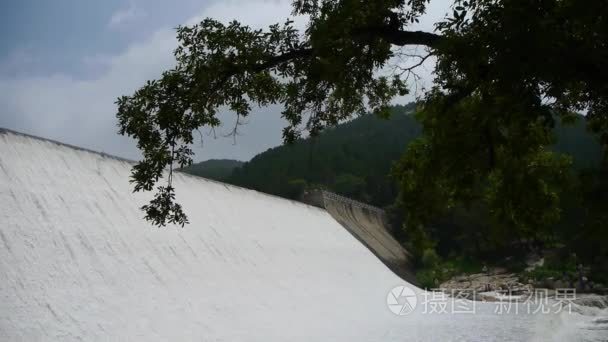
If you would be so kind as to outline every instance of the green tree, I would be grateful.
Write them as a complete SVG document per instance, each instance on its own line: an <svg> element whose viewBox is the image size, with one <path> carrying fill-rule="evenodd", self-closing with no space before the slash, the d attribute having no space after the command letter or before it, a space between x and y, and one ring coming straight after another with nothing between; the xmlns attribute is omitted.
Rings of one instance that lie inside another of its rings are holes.
<svg viewBox="0 0 608 342"><path fill-rule="evenodd" d="M144 158L134 168L132 178L136 190L153 190L165 169L169 167L168 184L158 187L157 197L144 208L147 218L160 225L170 222L186 224L186 216L174 199L171 175L174 163L182 167L191 163L193 131L203 126L219 126L218 109L227 107L235 113L234 135L243 117L249 114L253 106L281 103L288 125L282 133L286 142L295 141L305 130L314 136L326 127L367 111L386 117L392 98L407 93L406 80L418 63L398 66L387 77L383 71L401 56L400 47L411 45L426 45L428 53L436 57L435 86L425 97L420 117L425 137L411 148L395 172L401 174L404 202L412 202L411 189L428 190L427 201L408 214L412 221L428 219L437 213L483 194L493 215L526 227L535 223L533 217L539 214L544 225L556 218L567 160L545 149L552 141L551 130L556 120L570 121L572 111L586 110L590 129L600 134L604 144L608 139L608 93L606 61L608 57L606 5L604 0L453 0L451 16L436 24L436 32L411 31L406 28L424 14L428 0L294 0L293 15L306 15L309 21L304 31L298 31L291 20L258 31L235 21L226 25L208 18L198 24L177 29L176 67L161 74L160 80L150 81L132 95L117 100L120 133L136 138ZM529 203L533 208L523 208L519 203ZM540 200L525 202L527 197Z"/></svg>
<svg viewBox="0 0 608 342"><path fill-rule="evenodd" d="M301 196L305 190L307 188L308 184L305 179L296 179L288 181L287 185L288 185L286 196L289 198L294 199L300 199Z"/></svg>
<svg viewBox="0 0 608 342"><path fill-rule="evenodd" d="M359 196L363 191L365 185L365 181L361 178L351 174L342 174L337 176L334 185L335 190L338 192L351 197Z"/></svg>

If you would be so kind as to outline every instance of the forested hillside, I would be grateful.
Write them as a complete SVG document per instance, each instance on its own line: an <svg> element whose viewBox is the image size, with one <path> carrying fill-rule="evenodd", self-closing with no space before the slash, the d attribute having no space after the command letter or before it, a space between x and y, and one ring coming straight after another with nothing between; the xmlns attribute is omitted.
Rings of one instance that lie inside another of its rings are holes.
<svg viewBox="0 0 608 342"><path fill-rule="evenodd" d="M318 137L299 141L292 145L279 146L258 155L233 172L227 181L234 184L285 197L296 198L306 186L322 186L340 194L380 206L388 205L395 199L396 189L387 175L392 162L402 154L408 142L419 136L420 128L411 114L414 106L394 106L390 120L382 119L372 115L365 115L326 131Z"/></svg>
<svg viewBox="0 0 608 342"><path fill-rule="evenodd" d="M403 106L395 106L389 119L383 119L373 115L365 115L327 130L314 139L303 139L291 145L283 145L268 150L254 157L251 161L243 163L231 160L210 160L190 166L183 170L189 173L289 198L297 198L307 186L321 186L337 193L381 207L394 203L397 192L394 182L388 177L392 162L398 159L403 153L407 144L414 139L420 136L421 128L413 116L414 104ZM598 164L600 159L600 152L598 143L585 129L584 119L580 119L571 126L556 126L555 131L557 137L556 150L573 155L574 164L578 169L591 167Z"/></svg>
<svg viewBox="0 0 608 342"><path fill-rule="evenodd" d="M194 164L185 168L181 169L181 171L192 174L198 176L221 181L225 181L231 174L234 169L241 166L244 162L235 160L228 159L212 159Z"/></svg>

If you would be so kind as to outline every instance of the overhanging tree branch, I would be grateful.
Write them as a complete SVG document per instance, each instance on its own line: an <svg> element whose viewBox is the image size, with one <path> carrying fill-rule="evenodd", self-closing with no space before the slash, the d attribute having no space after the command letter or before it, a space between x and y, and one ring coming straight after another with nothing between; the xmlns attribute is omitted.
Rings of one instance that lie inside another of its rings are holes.
<svg viewBox="0 0 608 342"><path fill-rule="evenodd" d="M436 47L442 37L437 34L421 31L410 31L396 30L390 26L380 26L378 27L370 27L354 31L352 39L359 39L364 38L368 39L379 38L383 39L394 45L400 46L411 45L423 45L432 48ZM302 49L293 50L283 54L275 56L269 59L253 68L253 71L258 72L274 67L294 59L311 57L315 51L311 48L300 48Z"/></svg>
<svg viewBox="0 0 608 342"><path fill-rule="evenodd" d="M231 135L236 137L239 118L246 117L251 110L251 104L264 105L280 102L285 106L282 115L289 123L283 132L284 141L293 141L299 137L298 129L304 115L311 115L306 127L311 134L352 115L369 110L378 114L386 114L391 98L408 92L404 82L397 76L389 79L374 72L393 55L389 46L423 45L433 49L441 37L435 34L419 31L401 31L398 23L386 24L374 17L370 24L356 23L360 27L339 32L326 31L323 25L301 36L289 20L282 26L272 25L268 31L254 30L237 22L226 25L209 18L194 26L178 28L179 45L174 54L178 62L177 67L164 73L160 80L150 81L133 95L119 98L117 115L122 134L136 138L145 158L133 169L132 180L136 185L135 189L149 191L163 175L164 167L169 166L168 186L161 187L154 201L144 208L148 219L159 225L186 222L186 216L173 200L174 194L171 184L172 164L176 162L183 166L192 161L189 145L193 140L192 132L205 125L212 127L219 126L218 109L227 105L238 117ZM169 141L164 136L173 137Z"/></svg>
<svg viewBox="0 0 608 342"><path fill-rule="evenodd" d="M410 31L396 30L389 26L382 26L375 28L370 28L370 32L374 35L382 38L394 45L400 46L411 45L422 45L433 48L440 42L442 36L437 34L421 31Z"/></svg>
<svg viewBox="0 0 608 342"><path fill-rule="evenodd" d="M313 48L300 48L302 49L293 50L283 54L275 56L256 66L253 69L258 72L274 67L294 59L310 57L313 53Z"/></svg>

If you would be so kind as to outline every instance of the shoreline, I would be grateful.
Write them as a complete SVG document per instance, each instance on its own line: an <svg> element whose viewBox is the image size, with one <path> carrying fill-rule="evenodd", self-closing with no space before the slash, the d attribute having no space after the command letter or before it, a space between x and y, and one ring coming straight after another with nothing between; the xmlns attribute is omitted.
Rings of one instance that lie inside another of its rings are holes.
<svg viewBox="0 0 608 342"><path fill-rule="evenodd" d="M578 289L556 281L553 287L535 286L531 283L524 283L520 281L522 275L504 270L497 270L492 272L461 275L456 276L440 284L436 290L455 297L471 300L485 302L499 302L503 301L520 302L524 302L535 296L543 296L550 299L555 298L567 291L576 298L573 299L574 304L597 307L603 309L608 307L608 288L584 289Z"/></svg>

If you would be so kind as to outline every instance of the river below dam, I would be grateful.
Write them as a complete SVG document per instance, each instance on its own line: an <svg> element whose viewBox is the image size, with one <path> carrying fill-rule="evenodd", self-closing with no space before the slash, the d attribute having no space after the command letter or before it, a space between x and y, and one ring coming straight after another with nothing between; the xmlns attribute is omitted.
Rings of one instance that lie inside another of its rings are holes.
<svg viewBox="0 0 608 342"><path fill-rule="evenodd" d="M385 340L398 341L398 336L411 332L407 341L563 341L608 341L608 309L565 302L552 299L538 303L518 303L506 301L494 302L476 302L447 298L437 299L435 295L416 290L418 301L415 311L392 318L400 328L391 331ZM602 298L604 305L607 299Z"/></svg>

